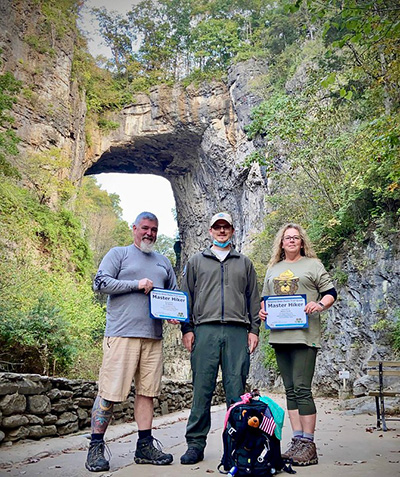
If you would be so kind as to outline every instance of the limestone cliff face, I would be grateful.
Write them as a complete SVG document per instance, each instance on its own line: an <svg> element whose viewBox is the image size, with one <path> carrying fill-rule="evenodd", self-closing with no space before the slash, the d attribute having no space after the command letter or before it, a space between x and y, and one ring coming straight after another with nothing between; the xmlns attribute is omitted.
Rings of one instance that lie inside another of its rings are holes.
<svg viewBox="0 0 400 477"><path fill-rule="evenodd" d="M159 174L170 181L175 197L180 235L184 247L183 260L192 253L203 248L208 242L208 219L218 210L229 210L233 215L236 231L236 245L240 251L249 247L253 233L260 231L262 224L265 185L258 166L245 167L244 162L248 154L254 150L254 144L246 138L244 127L248 121L249 110L260 101L251 92L251 80L266 65L249 62L231 70L228 85L220 83L205 84L197 88L192 87L184 88L178 85L173 87L161 86L153 88L149 95L138 95L134 104L109 117L120 125L119 129L105 137L98 136L90 153L91 166L85 173L117 172Z"/></svg>
<svg viewBox="0 0 400 477"><path fill-rule="evenodd" d="M237 248L242 249L248 248L253 234L262 228L264 185L258 166L244 167L242 163L255 146L245 137L244 129L250 109L259 101L250 91L253 79L266 65L250 62L232 70L228 86L222 83L207 84L197 88L168 87L164 86L155 87L149 95L138 95L133 105L109 117L121 126L111 134L101 134L99 130L92 131L93 147L88 149L85 143L86 108L84 99L72 77L74 47L76 39L73 30L44 32L45 19L36 2L27 0L16 1L5 0L0 3L0 45L3 71L10 71L23 83L23 91L14 110L15 128L21 140L21 155L17 160L21 168L30 154L56 148L69 158L71 165L58 173L63 177L68 177L77 184L85 173L116 172L157 174L170 180L175 197L180 234L183 245L183 259L208 243L208 219L218 210L229 210L235 219Z"/></svg>
<svg viewBox="0 0 400 477"><path fill-rule="evenodd" d="M316 383L326 391L338 389L338 370L347 369L350 373L349 386L357 396L366 391L365 380L366 364L369 359L395 359L391 346L391 331L396 321L400 319L400 246L398 232L384 236L372 233L369 239L362 244L346 245L336 259L339 280L346 283L339 287L340 293L339 299L325 324L325 350L319 358L320 363ZM328 376L336 377L336 383L332 383Z"/></svg>
<svg viewBox="0 0 400 477"><path fill-rule="evenodd" d="M85 123L86 107L83 94L78 91L77 85L72 79L72 63L76 38L72 30L66 30L62 33L53 30L46 32L45 21L37 2L26 0L0 0L0 42L1 72L10 71L22 84L22 91L14 110L15 128L21 140L19 166L23 166L23 161L31 154L57 148L70 160L70 165L59 173L77 183L82 176L82 166L85 162Z"/></svg>

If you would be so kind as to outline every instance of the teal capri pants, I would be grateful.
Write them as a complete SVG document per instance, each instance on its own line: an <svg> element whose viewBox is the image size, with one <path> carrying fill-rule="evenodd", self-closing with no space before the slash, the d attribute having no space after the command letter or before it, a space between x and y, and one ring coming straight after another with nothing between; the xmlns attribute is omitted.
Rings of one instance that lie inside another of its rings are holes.
<svg viewBox="0 0 400 477"><path fill-rule="evenodd" d="M311 389L318 349L301 344L272 344L275 350L278 367L284 383L288 410L298 410L300 415L311 415L316 413L316 409Z"/></svg>

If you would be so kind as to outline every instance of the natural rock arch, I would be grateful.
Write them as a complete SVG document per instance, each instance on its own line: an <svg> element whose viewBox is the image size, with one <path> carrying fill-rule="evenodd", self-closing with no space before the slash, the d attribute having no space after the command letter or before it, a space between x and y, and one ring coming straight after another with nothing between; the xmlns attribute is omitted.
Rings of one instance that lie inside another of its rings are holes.
<svg viewBox="0 0 400 477"><path fill-rule="evenodd" d="M105 137L96 137L86 175L108 172L143 173L160 175L169 180L175 197L180 238L183 245L182 259L205 246L208 240L208 220L216 211L227 210L232 213L235 223L237 249L242 250L247 248L254 233L259 231L262 225L265 184L259 165L243 166L246 156L255 149L253 143L247 139L244 128L249 119L250 109L258 100L250 91L252 79L260 74L260 65L251 62L231 70L228 86L222 83L205 84L198 88L176 86L172 87L160 86L153 88L149 95L141 94L136 97L136 103L109 117L121 126Z"/></svg>

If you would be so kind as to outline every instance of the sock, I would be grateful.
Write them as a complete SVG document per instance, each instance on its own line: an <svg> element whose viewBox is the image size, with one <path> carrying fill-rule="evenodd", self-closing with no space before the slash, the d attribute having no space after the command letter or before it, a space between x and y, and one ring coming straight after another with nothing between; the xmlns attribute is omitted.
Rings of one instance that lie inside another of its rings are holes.
<svg viewBox="0 0 400 477"><path fill-rule="evenodd" d="M293 433L293 438L298 439L302 438L303 436L303 431L301 430L294 430Z"/></svg>
<svg viewBox="0 0 400 477"><path fill-rule="evenodd" d="M314 441L314 434L307 433L303 433L303 438L308 440L312 442Z"/></svg>
<svg viewBox="0 0 400 477"><path fill-rule="evenodd" d="M104 434L91 434L91 442L95 442L104 441Z"/></svg>
<svg viewBox="0 0 400 477"><path fill-rule="evenodd" d="M138 439L140 440L149 437L151 437L152 433L152 431L151 429L148 429L144 430L139 430L138 433Z"/></svg>

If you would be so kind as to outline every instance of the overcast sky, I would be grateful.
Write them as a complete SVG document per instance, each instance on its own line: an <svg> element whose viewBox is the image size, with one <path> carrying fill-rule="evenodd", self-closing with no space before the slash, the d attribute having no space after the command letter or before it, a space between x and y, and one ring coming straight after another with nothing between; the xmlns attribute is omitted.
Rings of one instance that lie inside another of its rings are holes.
<svg viewBox="0 0 400 477"><path fill-rule="evenodd" d="M131 225L134 220L139 213L146 210L155 213L159 220L159 232L174 238L177 231L177 225L172 212L175 207L175 202L169 181L161 177L154 175L105 173L95 176L102 189L110 193L117 193L121 199L121 206L123 210L123 218ZM110 51L102 42L101 38L96 32L96 25L95 20L90 14L90 8L105 7L109 10L113 10L123 14L130 10L132 5L139 2L139 0L86 0L86 5L83 9L80 25L89 38L89 49L93 56L100 54L110 57Z"/></svg>

